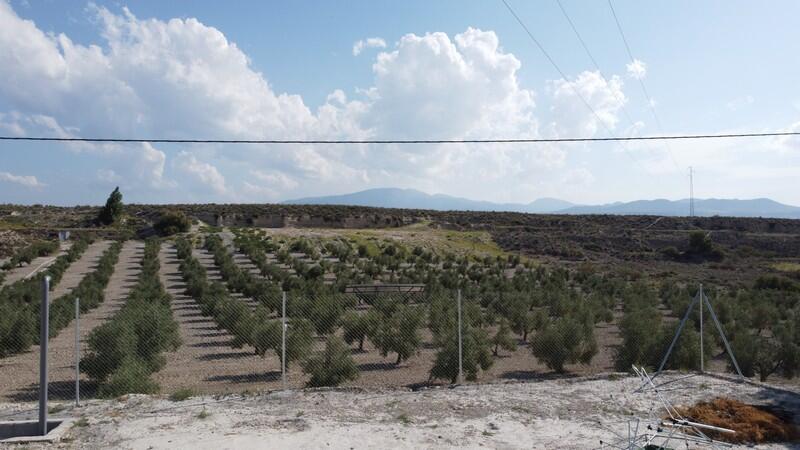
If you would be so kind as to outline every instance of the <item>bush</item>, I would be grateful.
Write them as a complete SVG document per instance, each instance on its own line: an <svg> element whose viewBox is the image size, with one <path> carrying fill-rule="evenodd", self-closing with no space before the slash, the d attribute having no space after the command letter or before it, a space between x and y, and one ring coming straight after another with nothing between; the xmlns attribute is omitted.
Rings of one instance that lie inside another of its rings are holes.
<svg viewBox="0 0 800 450"><path fill-rule="evenodd" d="M376 325L375 321L377 317L373 314L360 314L354 311L347 311L340 320L343 331L343 339L349 346L358 341L358 351L363 351L364 342L366 337L374 333L374 329Z"/></svg>
<svg viewBox="0 0 800 450"><path fill-rule="evenodd" d="M184 233L189 231L191 226L190 220L180 211L170 211L163 213L153 226L156 232L162 236L170 236L179 233Z"/></svg>
<svg viewBox="0 0 800 450"><path fill-rule="evenodd" d="M370 340L385 358L390 353L397 353L396 365L414 354L421 344L421 340L418 331L423 319L421 311L414 307L393 302L379 303L367 313L377 315L369 319L378 324L371 330Z"/></svg>
<svg viewBox="0 0 800 450"><path fill-rule="evenodd" d="M492 352L494 356L499 356L499 349L503 349L511 352L517 349L517 340L511 335L511 331L507 319L501 319L497 330L491 341L493 348Z"/></svg>
<svg viewBox="0 0 800 450"><path fill-rule="evenodd" d="M531 341L531 350L535 357L546 364L548 368L559 373L564 373L564 365L568 363L572 364L576 363L589 364L598 350L592 327L582 323L571 317L562 317L554 320L534 335Z"/></svg>
<svg viewBox="0 0 800 450"><path fill-rule="evenodd" d="M758 373L761 382L765 381L773 374L778 373L783 376L790 379L800 374L800 333L797 333L796 326L791 324L785 324L776 326L773 337L768 337L753 333L739 334L730 345L744 376L751 377ZM733 364L729 362L729 369L734 370Z"/></svg>
<svg viewBox="0 0 800 450"><path fill-rule="evenodd" d="M490 340L486 331L466 324L462 331L462 367L465 380L475 381L480 370L487 370L493 365ZM448 330L442 346L438 352L433 366L430 371L430 379L447 379L454 384L458 379L459 370L458 359L458 327L454 326Z"/></svg>
<svg viewBox="0 0 800 450"><path fill-rule="evenodd" d="M118 397L122 395L130 393L151 394L158 392L159 388L157 384L150 379L150 370L140 361L135 358L126 358L120 365L111 375L106 382L102 383L99 387L97 393L99 397L108 398Z"/></svg>
<svg viewBox="0 0 800 450"><path fill-rule="evenodd" d="M695 230L690 233L689 240L689 248L686 255L717 261L724 259L724 254L720 248L713 244L709 233L701 230Z"/></svg>
<svg viewBox="0 0 800 450"><path fill-rule="evenodd" d="M357 366L350 353L350 350L343 340L336 336L330 336L327 341L324 351L320 354L309 358L303 365L303 371L311 376L306 385L311 387L332 386L337 386L347 381L353 380L357 378L359 373Z"/></svg>

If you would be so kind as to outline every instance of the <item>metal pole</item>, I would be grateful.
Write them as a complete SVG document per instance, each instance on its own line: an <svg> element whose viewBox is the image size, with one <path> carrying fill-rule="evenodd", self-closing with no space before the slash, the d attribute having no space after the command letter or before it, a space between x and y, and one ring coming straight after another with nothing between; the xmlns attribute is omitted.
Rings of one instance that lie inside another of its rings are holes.
<svg viewBox="0 0 800 450"><path fill-rule="evenodd" d="M666 353L663 358L657 371L652 378L657 377L661 372L666 363L668 358L672 351L677 341L688 318L692 309L701 297L699 291L690 304L684 316L681 321L674 337Z"/></svg>
<svg viewBox="0 0 800 450"><path fill-rule="evenodd" d="M721 325L712 307L710 302L707 297L703 296L703 299L706 305L709 309L709 312L719 332L722 339L727 352L730 356L736 370L740 379L743 380L744 378L734 354L725 335Z"/></svg>
<svg viewBox="0 0 800 450"><path fill-rule="evenodd" d="M49 299L50 277L46 275L42 281L42 299L40 307L40 372L39 395L39 427L41 435L46 435L48 431L48 351L49 329Z"/></svg>
<svg viewBox="0 0 800 450"><path fill-rule="evenodd" d="M282 338L281 359L281 363L282 383L284 390L286 387L286 327L287 329L286 321L286 292L282 290Z"/></svg>
<svg viewBox="0 0 800 450"><path fill-rule="evenodd" d="M75 299L75 405L80 407L80 370L79 366L80 360L80 327L79 323L80 309L80 300L77 296Z"/></svg>
<svg viewBox="0 0 800 450"><path fill-rule="evenodd" d="M700 372L703 373L704 371L704 334L703 336L704 331L703 326L704 310L704 306L701 301L701 304L699 309L700 319L700 323L699 327L700 331ZM703 287L700 283L700 290L701 296L704 296L703 291Z"/></svg>
<svg viewBox="0 0 800 450"><path fill-rule="evenodd" d="M462 303L461 290L459 289L457 293L457 300L458 322L458 382L461 383L463 382L463 355L462 332Z"/></svg>

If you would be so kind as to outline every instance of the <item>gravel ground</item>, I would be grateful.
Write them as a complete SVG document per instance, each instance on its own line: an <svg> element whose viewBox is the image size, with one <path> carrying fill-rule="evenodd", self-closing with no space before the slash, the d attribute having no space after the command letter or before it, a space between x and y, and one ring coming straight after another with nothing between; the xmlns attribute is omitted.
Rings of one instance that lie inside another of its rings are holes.
<svg viewBox="0 0 800 450"><path fill-rule="evenodd" d="M630 415L646 417L652 403L649 395L632 393L639 385L638 377L606 377L562 379L544 381L469 385L416 391L402 390L313 390L283 391L254 396L198 397L175 403L164 398L137 395L111 401L92 401L83 406L60 414L85 419L72 429L58 448L107 448L140 449L163 448L334 448L349 449L372 448L599 448L601 440L613 439L612 430L624 434ZM660 382L672 381L665 389L672 403L685 405L719 396L735 398L749 403L779 406L800 415L800 395L763 386L738 383L710 376L667 374L660 378ZM31 407L23 404L0 404L0 417ZM756 448L800 448L795 444L773 445Z"/></svg>

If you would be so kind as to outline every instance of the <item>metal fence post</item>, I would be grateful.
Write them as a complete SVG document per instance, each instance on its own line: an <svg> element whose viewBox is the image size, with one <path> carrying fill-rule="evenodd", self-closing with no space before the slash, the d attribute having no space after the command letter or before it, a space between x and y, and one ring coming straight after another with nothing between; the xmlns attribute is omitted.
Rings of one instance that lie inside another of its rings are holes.
<svg viewBox="0 0 800 450"><path fill-rule="evenodd" d="M80 327L79 323L80 309L80 300L77 296L75 299L75 405L80 407L80 370L79 366L80 360Z"/></svg>
<svg viewBox="0 0 800 450"><path fill-rule="evenodd" d="M704 350L703 321L704 315L703 311L705 306L704 301L703 303L701 299L701 303L699 311L700 317L700 323L699 327L700 333L700 372L704 374ZM703 287L700 283L700 295L703 296Z"/></svg>
<svg viewBox="0 0 800 450"><path fill-rule="evenodd" d="M459 289L457 293L457 300L458 322L458 382L461 383L463 382L463 354L462 331L462 303L461 290Z"/></svg>
<svg viewBox="0 0 800 450"><path fill-rule="evenodd" d="M286 292L282 290L282 331L281 354L281 367L282 383L284 390L286 387L286 327L287 329L286 320Z"/></svg>
<svg viewBox="0 0 800 450"><path fill-rule="evenodd" d="M46 435L48 431L48 351L49 329L49 298L50 276L45 276L42 281L42 298L40 308L40 371L39 394L39 426L41 435Z"/></svg>

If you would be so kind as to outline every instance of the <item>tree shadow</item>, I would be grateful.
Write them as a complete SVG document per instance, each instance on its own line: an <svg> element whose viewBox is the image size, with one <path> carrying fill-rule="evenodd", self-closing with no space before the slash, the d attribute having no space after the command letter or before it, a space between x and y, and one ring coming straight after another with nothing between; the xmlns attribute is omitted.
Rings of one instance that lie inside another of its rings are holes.
<svg viewBox="0 0 800 450"><path fill-rule="evenodd" d="M507 371L501 374L500 378L512 380L537 381L543 381L575 378L579 376L579 375L572 373L541 372L522 370L515 370L513 371Z"/></svg>
<svg viewBox="0 0 800 450"><path fill-rule="evenodd" d="M205 379L205 381L214 382L247 383L273 382L281 380L281 372L277 371L270 371L272 372L243 374L218 375L212 376Z"/></svg>
<svg viewBox="0 0 800 450"><path fill-rule="evenodd" d="M257 355L252 352L241 351L243 352L223 353L219 353L207 354L203 355L198 358L199 360L208 361L214 361L230 359L245 358L249 358Z"/></svg>
<svg viewBox="0 0 800 450"><path fill-rule="evenodd" d="M196 348L231 348L233 342L227 341L221 342L199 342L188 345Z"/></svg>
<svg viewBox="0 0 800 450"><path fill-rule="evenodd" d="M379 363L363 363L358 365L358 369L365 372L376 371L387 371L394 370L399 367L393 363L389 362L381 362Z"/></svg>
<svg viewBox="0 0 800 450"><path fill-rule="evenodd" d="M48 400L67 401L75 400L75 384L74 380L66 380L64 381L55 381L48 383ZM29 402L38 400L39 396L39 383L34 383L11 394L7 398L12 401L17 402ZM98 385L95 381L89 380L81 380L80 385L80 392L81 398L95 398L96 396Z"/></svg>

